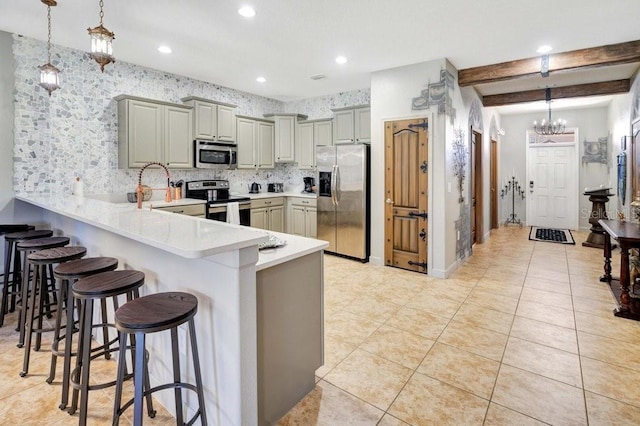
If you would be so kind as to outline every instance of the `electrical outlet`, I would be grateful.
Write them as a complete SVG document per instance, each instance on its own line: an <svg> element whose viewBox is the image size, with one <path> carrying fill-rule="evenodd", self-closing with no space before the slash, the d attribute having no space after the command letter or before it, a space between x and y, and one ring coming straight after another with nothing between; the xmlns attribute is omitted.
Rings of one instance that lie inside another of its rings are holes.
<svg viewBox="0 0 640 426"><path fill-rule="evenodd" d="M29 180L25 181L25 191L28 192L32 192L35 190L33 181L32 180Z"/></svg>
<svg viewBox="0 0 640 426"><path fill-rule="evenodd" d="M457 234L457 240L460 240L460 232L458 229Z"/></svg>

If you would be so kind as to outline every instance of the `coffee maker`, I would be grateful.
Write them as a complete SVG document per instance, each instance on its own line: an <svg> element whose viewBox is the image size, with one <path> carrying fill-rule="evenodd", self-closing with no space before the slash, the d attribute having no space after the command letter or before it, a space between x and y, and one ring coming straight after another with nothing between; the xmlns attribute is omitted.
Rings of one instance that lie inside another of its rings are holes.
<svg viewBox="0 0 640 426"><path fill-rule="evenodd" d="M305 177L303 178L304 184L304 188L303 192L306 193L315 193L315 178L311 177Z"/></svg>

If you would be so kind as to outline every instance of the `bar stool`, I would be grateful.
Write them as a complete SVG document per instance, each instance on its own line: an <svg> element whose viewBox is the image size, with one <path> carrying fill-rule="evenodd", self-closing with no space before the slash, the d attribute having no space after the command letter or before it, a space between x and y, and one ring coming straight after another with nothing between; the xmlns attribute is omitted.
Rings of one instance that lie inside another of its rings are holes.
<svg viewBox="0 0 640 426"><path fill-rule="evenodd" d="M54 327L54 335L52 341L50 374L46 380L50 385L55 377L58 356L63 356L62 395L59 409L65 409L68 401L69 381L71 366L71 357L75 355L72 351L72 336L75 331L74 310L75 300L73 296L72 284L80 279L116 269L118 265L118 259L111 257L92 257L83 259L72 260L58 265L54 271L54 276L58 280L60 296L57 308L58 312L66 312L66 325L62 326L62 315L58 315ZM102 300L102 313L103 323L106 323L106 304ZM60 341L64 341L64 351L59 350ZM104 331L105 337L104 342L105 346L108 342L105 325ZM65 333L61 336L61 331L64 327ZM78 309L78 317L81 309ZM108 352L105 356L109 358Z"/></svg>
<svg viewBox="0 0 640 426"><path fill-rule="evenodd" d="M113 424L118 426L120 415L133 403L134 413L133 422L135 426L142 425L142 398L157 391L167 389L175 389L176 424L193 424L199 415L202 426L207 424L205 409L204 396L196 339L194 317L197 311L198 302L195 296L181 292L168 292L144 296L126 303L115 312L115 324L120 336L120 347L113 419ZM171 329L171 337L174 381L145 391L143 386L144 374L147 367L145 361L145 338L147 334ZM177 326L188 321L189 335L193 359L196 385L181 381ZM135 334L134 398L121 406L122 390L125 373L125 346L127 334ZM199 409L190 421L184 422L181 392L183 388L196 392L198 397Z"/></svg>
<svg viewBox="0 0 640 426"><path fill-rule="evenodd" d="M22 280L21 269L22 264L19 254L15 250L16 242L32 239L50 237L53 235L53 231L49 230L30 230L8 233L4 233L5 245L5 258L2 297L2 302L0 306L0 326L3 325L5 316L7 311L11 312L15 311L16 297L19 293ZM3 225L5 230L10 230L12 225ZM11 306L8 305L8 298L11 294ZM13 269L10 268L13 263ZM10 274L12 279L9 279Z"/></svg>
<svg viewBox="0 0 640 426"><path fill-rule="evenodd" d="M104 345L91 349L92 333L93 328L102 328L104 334L108 333L107 327L115 327L113 323L107 323L105 313L106 299L112 298L114 310L118 310L118 296L125 296L127 302L139 298L139 288L144 284L145 276L143 272L132 270L119 270L97 274L78 280L73 286L73 295L80 303L80 334L75 368L70 375L70 383L74 390L69 414L74 414L78 406L78 395L80 399L79 425L85 425L87 418L88 395L89 391L107 388L116 384L115 380L105 383L89 385L90 363L98 357L120 350L120 346L111 346L118 341L118 337L110 341L106 337ZM94 302L100 300L103 313L102 323L98 324L93 323ZM153 408L151 395L147 395L147 401L148 413L150 417L156 416ZM145 390L150 388L148 374L145 370ZM135 344L134 336L130 335L131 349ZM134 374L125 374L124 379L132 378Z"/></svg>
<svg viewBox="0 0 640 426"><path fill-rule="evenodd" d="M63 247L69 244L70 240L68 237L47 237L45 238L40 238L18 241L16 245L16 250L17 256L23 258L21 292L21 304L17 306L20 312L17 330L19 333L19 339L18 348L23 347L25 334L25 325L27 312L26 303L30 291L29 280L32 279L35 283L38 273L43 273L42 278L44 284L49 278L49 284L43 286L46 290L40 300L41 304L40 309L40 313L45 307L47 317L51 319L51 303L48 298L51 292L55 304L57 300L52 264L48 266L48 274L46 268L40 268L32 272L27 260L28 255L34 252L54 248ZM36 350L40 350L40 335L36 340Z"/></svg>
<svg viewBox="0 0 640 426"><path fill-rule="evenodd" d="M31 348L31 340L34 333L36 334L36 341L37 345L36 350L39 350L39 343L42 333L48 331L52 331L53 328L42 329L42 300L43 296L46 291L46 284L44 279L46 269L49 265L58 264L83 257L86 254L87 248L80 246L51 248L34 252L27 256L27 266L24 270L28 270L29 265L34 265L34 274L33 287L29 293L28 286L29 280L24 280L23 287L24 303L23 312L26 308L27 316L25 323L25 336L23 369L20 374L21 378L28 374L29 363ZM41 308L36 316L36 304L37 305ZM40 304L36 303L36 299L40 299ZM33 325L37 321L36 327ZM61 315L60 311L57 315Z"/></svg>

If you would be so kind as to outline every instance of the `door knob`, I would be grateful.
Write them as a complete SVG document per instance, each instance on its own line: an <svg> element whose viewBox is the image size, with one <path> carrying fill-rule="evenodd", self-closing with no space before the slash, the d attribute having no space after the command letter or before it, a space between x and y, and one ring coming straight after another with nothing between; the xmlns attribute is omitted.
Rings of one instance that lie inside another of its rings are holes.
<svg viewBox="0 0 640 426"><path fill-rule="evenodd" d="M393 200L392 200L389 198L387 198L385 202L388 204L394 204Z"/></svg>

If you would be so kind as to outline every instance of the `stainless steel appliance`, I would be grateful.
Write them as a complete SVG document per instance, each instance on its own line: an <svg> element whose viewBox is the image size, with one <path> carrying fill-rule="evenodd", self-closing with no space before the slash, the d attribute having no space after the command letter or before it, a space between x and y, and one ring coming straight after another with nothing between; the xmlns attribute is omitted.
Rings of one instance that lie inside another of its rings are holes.
<svg viewBox="0 0 640 426"><path fill-rule="evenodd" d="M203 140L194 140L194 166L197 168L235 169L237 168L237 146L235 143L215 142Z"/></svg>
<svg viewBox="0 0 640 426"><path fill-rule="evenodd" d="M303 192L308 193L315 193L315 188L314 190L315 184L315 178L311 177L303 177L304 187Z"/></svg>
<svg viewBox="0 0 640 426"><path fill-rule="evenodd" d="M316 162L319 174L319 182L317 206L317 238L329 242L327 252L358 259L364 262L368 261L370 252L369 195L370 149L369 145L339 145L337 146L321 146L316 149Z"/></svg>
<svg viewBox="0 0 640 426"><path fill-rule="evenodd" d="M207 201L206 210L206 218L226 222L227 220L227 204L231 202L239 202L239 219L241 225L250 226L250 198L246 197L232 196L229 193L229 182L226 180L201 180L197 181L191 181L186 183L186 197L205 200Z"/></svg>
<svg viewBox="0 0 640 426"><path fill-rule="evenodd" d="M270 192L274 193L275 192L279 193L283 192L283 183L268 183L267 186L267 191Z"/></svg>

